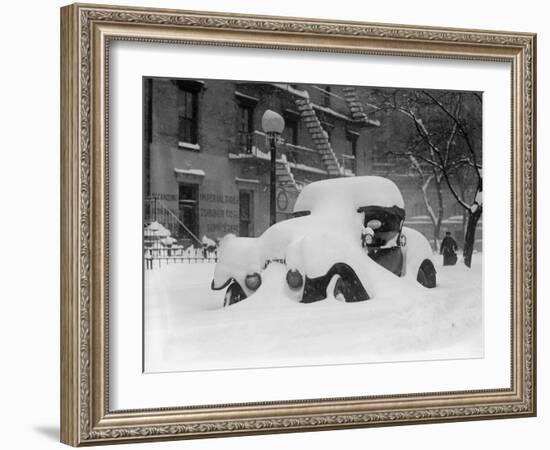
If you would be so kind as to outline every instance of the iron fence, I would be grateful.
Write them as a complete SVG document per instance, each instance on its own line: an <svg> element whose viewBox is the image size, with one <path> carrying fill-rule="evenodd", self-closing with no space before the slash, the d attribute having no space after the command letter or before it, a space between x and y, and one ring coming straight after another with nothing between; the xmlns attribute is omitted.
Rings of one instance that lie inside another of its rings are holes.
<svg viewBox="0 0 550 450"><path fill-rule="evenodd" d="M199 248L191 247L187 249L177 244L171 247L165 246L156 246L146 247L144 253L144 265L146 270L162 267L163 264L186 263L194 264L201 263L216 263L218 259L218 254L217 249L209 250L205 248Z"/></svg>
<svg viewBox="0 0 550 450"><path fill-rule="evenodd" d="M213 245L209 247L199 240L185 225L175 212L171 211L160 198L150 197L145 199L144 206L144 269L160 268L163 264L178 263L193 263L216 262L218 257L217 248ZM152 224L156 225L152 228Z"/></svg>

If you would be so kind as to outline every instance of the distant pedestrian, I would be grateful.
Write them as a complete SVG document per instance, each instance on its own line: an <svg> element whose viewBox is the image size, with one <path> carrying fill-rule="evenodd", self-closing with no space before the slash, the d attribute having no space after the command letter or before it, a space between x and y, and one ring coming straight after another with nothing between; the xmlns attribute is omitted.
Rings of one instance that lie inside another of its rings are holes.
<svg viewBox="0 0 550 450"><path fill-rule="evenodd" d="M441 244L440 252L443 256L443 266L455 265L457 261L457 256L456 251L458 250L458 246L456 242L452 236L450 232L446 232L446 235L443 240Z"/></svg>

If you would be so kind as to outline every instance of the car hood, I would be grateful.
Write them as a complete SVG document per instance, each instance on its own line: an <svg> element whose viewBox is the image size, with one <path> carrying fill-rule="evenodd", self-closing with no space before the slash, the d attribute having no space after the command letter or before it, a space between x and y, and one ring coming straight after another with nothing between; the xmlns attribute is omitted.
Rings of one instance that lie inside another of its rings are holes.
<svg viewBox="0 0 550 450"><path fill-rule="evenodd" d="M348 222L341 219L336 216L328 220L320 220L316 214L290 219L277 223L264 232L258 239L258 243L262 257L266 259L285 259L288 247L297 241L309 236L325 237L328 239L338 236L342 238L348 238L357 233L360 228L360 218L359 216L355 227L350 226ZM355 233L353 233L353 228L355 228Z"/></svg>
<svg viewBox="0 0 550 450"><path fill-rule="evenodd" d="M257 238L244 238L231 235L224 238L220 244L218 261L214 274L213 287L220 288L232 278L242 283L246 274L254 272L261 272L269 263L274 261L281 262L315 276L323 270L326 264L320 264L319 258L306 258L304 254L323 253L330 248L333 255L335 247L344 254L360 250L360 236L357 231L361 229L361 215L348 209L325 215L315 214L285 220L273 225ZM324 259L328 261L332 257L328 254ZM342 258L334 254L333 258Z"/></svg>

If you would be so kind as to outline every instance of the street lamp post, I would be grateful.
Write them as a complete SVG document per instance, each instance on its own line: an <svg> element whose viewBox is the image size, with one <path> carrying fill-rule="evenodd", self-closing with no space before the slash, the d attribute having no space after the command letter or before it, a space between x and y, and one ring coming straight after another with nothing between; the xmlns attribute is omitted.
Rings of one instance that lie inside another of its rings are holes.
<svg viewBox="0 0 550 450"><path fill-rule="evenodd" d="M266 110L262 118L262 128L265 133L270 146L270 162L271 160L270 169L270 225L276 224L276 151L277 139L283 132L285 123L283 118L277 113L271 110Z"/></svg>

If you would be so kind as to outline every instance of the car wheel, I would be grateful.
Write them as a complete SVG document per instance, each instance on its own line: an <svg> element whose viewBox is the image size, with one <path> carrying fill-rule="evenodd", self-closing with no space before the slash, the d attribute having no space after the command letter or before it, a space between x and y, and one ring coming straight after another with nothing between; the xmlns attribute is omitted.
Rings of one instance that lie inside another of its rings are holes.
<svg viewBox="0 0 550 450"><path fill-rule="evenodd" d="M335 275L328 284L327 289L327 297L333 296L337 300L342 302L346 302L346 295L347 291L345 283L340 275Z"/></svg>
<svg viewBox="0 0 550 450"><path fill-rule="evenodd" d="M428 288L432 288L436 287L436 272L435 268L433 264L430 260L424 260L421 265L418 271L417 277L417 281L423 286Z"/></svg>
<svg viewBox="0 0 550 450"><path fill-rule="evenodd" d="M319 277L313 278L306 277L301 303L310 303L323 300L334 295L334 289L337 284L338 288L336 293L340 298L344 297L346 302L355 302L368 300L370 298L364 287L352 268L344 263L335 263L326 274ZM337 279L341 279L340 283Z"/></svg>
<svg viewBox="0 0 550 450"><path fill-rule="evenodd" d="M223 306L226 307L239 302L243 300L247 297L245 293L241 287L237 282L233 282L227 289L224 298L224 302Z"/></svg>
<svg viewBox="0 0 550 450"><path fill-rule="evenodd" d="M365 295L366 299L361 296L359 297L356 292L357 290L357 286L355 286L356 280L342 277L341 275L335 275L332 279L328 286L327 293L327 297L329 293L337 300L343 302L355 302L365 300L369 298Z"/></svg>

